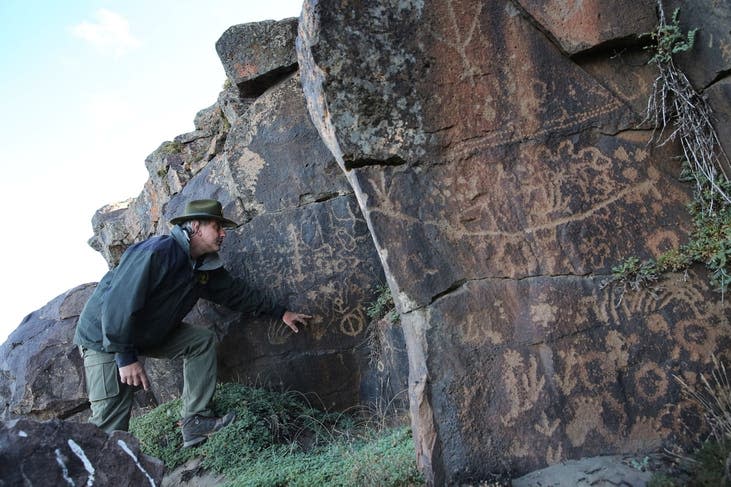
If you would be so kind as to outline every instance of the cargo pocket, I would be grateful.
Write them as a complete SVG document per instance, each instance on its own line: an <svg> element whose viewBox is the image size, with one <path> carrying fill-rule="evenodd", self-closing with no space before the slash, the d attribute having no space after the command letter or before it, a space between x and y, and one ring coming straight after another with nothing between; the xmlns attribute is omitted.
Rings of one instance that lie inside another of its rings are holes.
<svg viewBox="0 0 731 487"><path fill-rule="evenodd" d="M114 354L111 354L86 350L84 353L84 363L86 375L87 389L89 401L97 401L106 399L117 396L120 391L118 375L118 370L114 358Z"/></svg>

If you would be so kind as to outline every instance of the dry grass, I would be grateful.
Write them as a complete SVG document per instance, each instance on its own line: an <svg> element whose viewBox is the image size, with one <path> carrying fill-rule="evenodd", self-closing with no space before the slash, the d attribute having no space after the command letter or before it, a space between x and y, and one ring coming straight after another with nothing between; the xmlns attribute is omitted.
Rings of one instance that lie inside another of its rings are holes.
<svg viewBox="0 0 731 487"><path fill-rule="evenodd" d="M667 21L661 0L657 0L659 23L655 31L648 34L654 42L651 47L656 52L649 62L657 65L659 73L653 85L652 93L648 101L646 120L651 122L656 129L652 140L660 145L679 139L685 157L691 168L691 172L695 178L699 195L707 211L714 211L714 197L704 194L703 189L707 186L727 204L731 204L731 195L723 187L722 180L729 181L727 170L731 165L720 143L713 124L713 112L705 98L697 92L683 72L677 68L673 60L673 54L691 49L694 43L695 30L691 30L688 34L683 34L679 26L677 9L674 13L670 24Z"/></svg>

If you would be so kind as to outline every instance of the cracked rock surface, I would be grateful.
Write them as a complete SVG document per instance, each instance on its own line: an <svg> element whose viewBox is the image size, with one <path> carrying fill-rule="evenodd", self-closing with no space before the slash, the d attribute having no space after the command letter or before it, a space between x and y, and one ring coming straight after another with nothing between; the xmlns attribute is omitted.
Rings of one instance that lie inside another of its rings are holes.
<svg viewBox="0 0 731 487"><path fill-rule="evenodd" d="M619 299L613 287L604 285L614 266L631 256L650 259L687 240L690 222L686 207L693 187L679 182L678 145L648 145L653 130L642 124L647 97L656 75L638 38L656 24L655 2L563 2L448 0L373 1L356 4L342 0L305 1L297 46L303 87L313 122L346 174L370 228L389 283L400 308L410 363L410 406L419 462L429 481L437 485L469 484L499 473L516 476L566 460L602 454L650 450L670 441L692 441L676 435L693 416L693 407L683 399L673 374L698 380L698 373L710 371L712 353L723 353L731 339L731 304L713 291L703 268L665 279L657 295L638 293ZM694 66L694 79L713 79L730 68L713 56L714 64ZM722 121L731 108L721 89L713 94ZM720 33L712 20L713 45L731 46L729 31ZM725 18L729 8L716 2L708 15ZM709 44L697 44L692 56L705 56ZM694 7L695 25L705 25Z"/></svg>

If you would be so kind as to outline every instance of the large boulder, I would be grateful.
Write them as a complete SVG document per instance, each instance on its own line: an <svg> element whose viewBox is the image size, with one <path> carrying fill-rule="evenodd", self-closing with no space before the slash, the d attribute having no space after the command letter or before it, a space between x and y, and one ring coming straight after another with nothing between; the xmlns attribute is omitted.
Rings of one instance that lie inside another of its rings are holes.
<svg viewBox="0 0 731 487"><path fill-rule="evenodd" d="M624 18L622 9L601 9L604 32L569 40L578 47L559 49L547 33L562 27L535 2L525 2L461 0L351 3L344 0L307 0L304 4L297 47L303 86L314 124L349 179L368 224L402 317L410 365L410 402L418 459L428 480L438 485L476 482L501 472L517 475L571 458L656 448L675 436L692 417L673 374L697 381L699 372L709 371L712 354L725 352L731 339L730 303L712 290L702 269L669 278L653 297L650 293L622 294L607 284L612 267L630 256L652 257L686 240L690 219L685 209L692 189L679 182L678 146L669 143L659 148L647 144L653 132L640 127L645 114L640 94L649 92L655 74L645 65L649 55L630 41L648 29L648 4L639 2L640 16ZM623 52L599 48L613 39L622 39ZM564 54L579 49L581 66ZM596 9L600 2L584 2L575 9ZM588 18L597 11L582 11L576 18Z"/></svg>
<svg viewBox="0 0 731 487"><path fill-rule="evenodd" d="M222 62L227 76L239 89L242 96L246 97L259 95L283 77L297 70L297 60L294 46L298 22L297 18L291 18L278 21L267 21L235 25L226 30L216 43L216 50Z"/></svg>
<svg viewBox="0 0 731 487"><path fill-rule="evenodd" d="M78 348L72 344L76 321L81 310L94 288L94 284L86 284L73 289L54 299L42 308L28 315L0 348L0 396L2 400L0 407L0 420L23 416L42 420L72 417L89 406L86 399L82 360Z"/></svg>
<svg viewBox="0 0 731 487"><path fill-rule="evenodd" d="M138 441L128 433L116 431L109 435L92 425L54 420L43 422L22 419L0 423L0 486L50 486L73 485L117 486L121 485L152 486L160 485L163 478L164 466L161 461L141 453Z"/></svg>

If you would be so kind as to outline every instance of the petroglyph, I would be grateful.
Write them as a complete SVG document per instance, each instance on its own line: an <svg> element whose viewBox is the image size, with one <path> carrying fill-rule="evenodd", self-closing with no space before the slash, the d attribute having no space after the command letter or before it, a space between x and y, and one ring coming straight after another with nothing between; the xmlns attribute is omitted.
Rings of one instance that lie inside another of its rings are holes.
<svg viewBox="0 0 731 487"><path fill-rule="evenodd" d="M608 432L605 427L602 415L604 409L599 399L586 397L579 397L573 402L574 413L573 417L566 427L566 433L572 445L576 447L583 445L589 432L596 430L603 436L607 436Z"/></svg>
<svg viewBox="0 0 731 487"><path fill-rule="evenodd" d="M532 304L530 308L531 321L540 326L547 328L555 322L557 310L555 306L546 302Z"/></svg>
<svg viewBox="0 0 731 487"><path fill-rule="evenodd" d="M479 76L482 72L479 66L473 61L468 53L468 48L475 38L475 32L480 30L480 17L483 6L482 2L477 2L477 5L471 8L475 2L460 2L471 12L465 12L465 17L470 19L471 23L466 28L462 28L460 20L455 9L455 0L447 0L441 4L446 8L449 21L450 32L439 33L432 29L428 31L435 39L452 49L457 53L462 64L462 71L458 78L461 80L469 79L474 85L474 77ZM490 50L489 39L480 32L480 35L476 38L483 49Z"/></svg>
<svg viewBox="0 0 731 487"><path fill-rule="evenodd" d="M268 342L273 345L281 345L285 343L290 339L291 331L288 326L281 321L282 320L272 318L268 320L266 325Z"/></svg>
<svg viewBox="0 0 731 487"><path fill-rule="evenodd" d="M654 402L665 397L667 393L668 383L668 373L656 364L649 362L642 365L634 374L634 380L638 386L635 389L642 399L649 402Z"/></svg>
<svg viewBox="0 0 731 487"><path fill-rule="evenodd" d="M281 228L277 228L277 221L264 217L255 219L251 224L271 227L269 231L278 237L271 240L256 240L248 242L249 247L244 255L253 260L246 267L256 266L268 269L267 282L259 285L278 292L307 298L307 312L315 316L307 330L318 341L328 333L341 333L351 337L362 333L366 323L364 304L370 300L371 264L359 249L367 249L372 242L364 220L359 215L354 199L347 196L333 199L325 204L309 206L298 220L282 219ZM280 322L271 321L268 330L268 338L271 344L280 344L292 336ZM332 276L329 281L323 276ZM276 296L280 301L283 296Z"/></svg>
<svg viewBox="0 0 731 487"><path fill-rule="evenodd" d="M539 377L537 361L534 356L530 356L528 368L525 366L523 358L519 352L514 350L509 350L504 353L503 382L510 409L506 414L501 415L501 422L506 426L512 426L515 420L525 412L533 408L545 386L545 377Z"/></svg>
<svg viewBox="0 0 731 487"><path fill-rule="evenodd" d="M563 446L559 443L555 448L551 445L548 446L546 453L546 464L550 465L558 463L563 460Z"/></svg>
<svg viewBox="0 0 731 487"><path fill-rule="evenodd" d="M476 313L467 313L457 324L459 331L459 337L462 342L474 346L483 346L487 344L494 345L501 345L505 340L502 334L496 330L494 324L486 314L478 312Z"/></svg>
<svg viewBox="0 0 731 487"><path fill-rule="evenodd" d="M541 422L534 425L534 429L538 432L547 437L551 437L561 423L561 419L556 419L553 421L549 421L547 416L545 412L541 412Z"/></svg>

